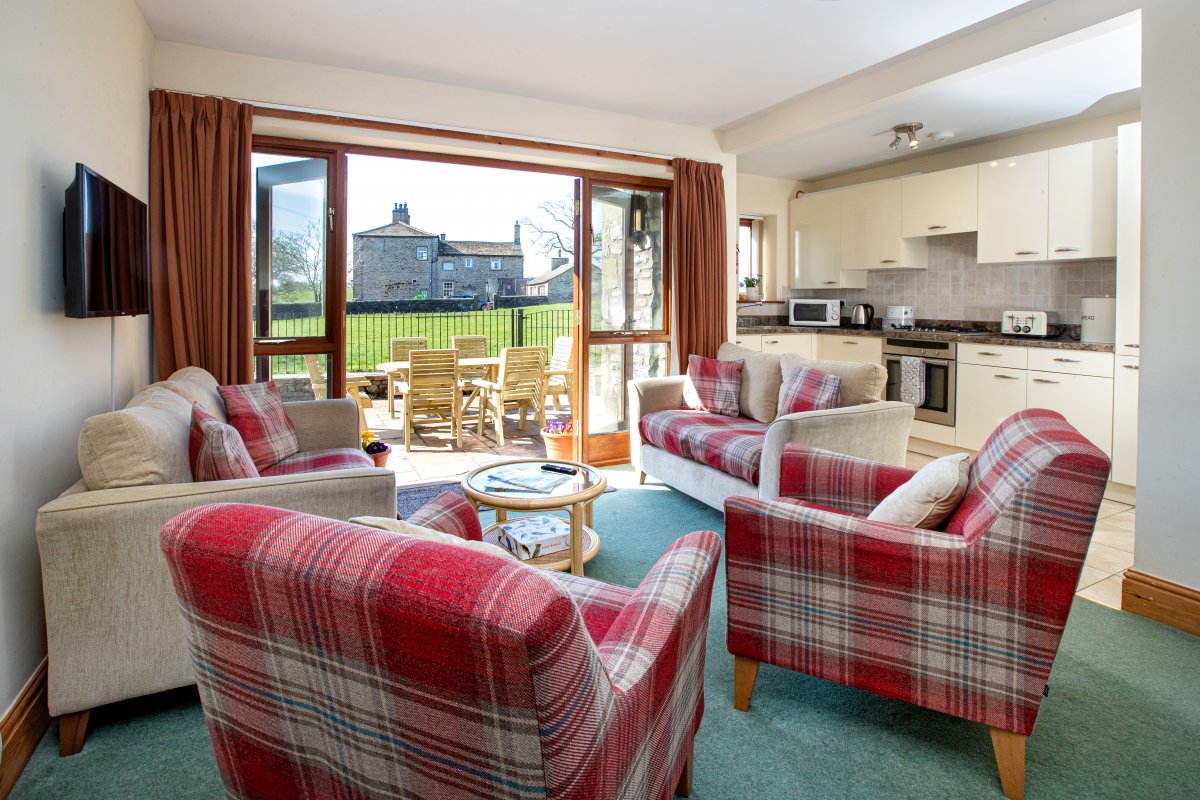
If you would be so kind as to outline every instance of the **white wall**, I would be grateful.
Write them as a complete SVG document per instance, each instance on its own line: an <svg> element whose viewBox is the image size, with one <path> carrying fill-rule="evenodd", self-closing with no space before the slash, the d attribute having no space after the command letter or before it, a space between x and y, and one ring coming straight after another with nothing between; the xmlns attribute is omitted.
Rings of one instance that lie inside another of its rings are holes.
<svg viewBox="0 0 1200 800"><path fill-rule="evenodd" d="M731 234L727 245L728 283L731 296L727 318L732 334L737 280L732 268L736 238L737 157L723 153L712 130L523 97L361 71L245 55L176 43L160 42L156 44L154 78L155 87L280 105L452 128L603 147L722 163L725 177L727 227ZM393 144L496 157L507 154L503 148L457 145L451 141L392 135L387 137ZM647 174L646 169L620 161L565 157L548 159L533 152L514 155L509 148L507 155L607 171ZM320 128L272 123L256 124L256 130L299 135ZM347 130L322 126L324 134L346 141Z"/></svg>
<svg viewBox="0 0 1200 800"><path fill-rule="evenodd" d="M64 190L73 178L75 161L82 161L144 200L148 193L148 97L153 39L132 0L4 0L0 13L0 106L5 110L0 131L0 241L4 241L0 311L3 328L5 389L0 395L2 442L0 449L0 713L9 706L45 654L40 572L34 533L35 510L79 479L75 442L84 417L110 409L109 321L73 320L63 317L61 233ZM146 318L117 320L117 397L121 404L148 381L149 339Z"/></svg>
<svg viewBox="0 0 1200 800"><path fill-rule="evenodd" d="M737 214L762 217L763 258L763 297L772 300L780 300L789 296L788 286L789 280L788 220L789 202L795 192L795 182L787 179L739 173L737 177Z"/></svg>
<svg viewBox="0 0 1200 800"><path fill-rule="evenodd" d="M1195 347L1197 302L1200 297L1200 238L1196 232L1200 214L1200 156L1195 139L1200 126L1200 105L1196 101L1196 78L1200 73L1200 4L1193 0L1159 0L1143 8L1143 215L1142 291L1137 531L1134 567L1140 571L1200 589L1200 524L1194 502L1200 479L1200 360Z"/></svg>

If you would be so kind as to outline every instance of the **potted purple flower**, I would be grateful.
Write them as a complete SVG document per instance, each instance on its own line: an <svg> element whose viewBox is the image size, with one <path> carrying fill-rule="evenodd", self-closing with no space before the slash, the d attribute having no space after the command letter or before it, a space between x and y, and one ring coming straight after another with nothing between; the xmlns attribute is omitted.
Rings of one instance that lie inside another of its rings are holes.
<svg viewBox="0 0 1200 800"><path fill-rule="evenodd" d="M386 467L391 450L390 446L383 442L376 440L373 433L364 430L361 435L362 441L362 447L365 452L373 458L376 467Z"/></svg>
<svg viewBox="0 0 1200 800"><path fill-rule="evenodd" d="M574 426L573 419L549 421L541 432L544 441L546 445L547 457L556 460L571 461L573 454Z"/></svg>

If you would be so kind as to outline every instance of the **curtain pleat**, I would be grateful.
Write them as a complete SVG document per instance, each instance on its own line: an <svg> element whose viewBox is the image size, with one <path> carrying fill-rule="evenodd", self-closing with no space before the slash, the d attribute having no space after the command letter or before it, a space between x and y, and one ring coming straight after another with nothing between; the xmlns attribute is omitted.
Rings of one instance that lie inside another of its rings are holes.
<svg viewBox="0 0 1200 800"><path fill-rule="evenodd" d="M727 317L727 234L725 220L724 183L720 164L673 159L674 180L672 196L676 272L675 276L678 358L682 372L690 354L716 358L718 346L728 338Z"/></svg>
<svg viewBox="0 0 1200 800"><path fill-rule="evenodd" d="M251 312L251 238L250 234L252 107L235 101L155 90L151 92L150 218L153 331L159 377L164 378L179 368L196 365L207 370L222 384L249 383L253 376Z"/></svg>

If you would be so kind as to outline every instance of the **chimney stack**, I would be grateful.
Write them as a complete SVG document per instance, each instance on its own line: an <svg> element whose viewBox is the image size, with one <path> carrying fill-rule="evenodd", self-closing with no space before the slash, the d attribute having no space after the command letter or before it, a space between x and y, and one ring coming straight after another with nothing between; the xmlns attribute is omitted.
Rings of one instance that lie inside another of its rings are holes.
<svg viewBox="0 0 1200 800"><path fill-rule="evenodd" d="M399 223L410 224L410 217L407 203L396 203L393 208L392 215L393 223Z"/></svg>
<svg viewBox="0 0 1200 800"><path fill-rule="evenodd" d="M521 242L521 226L519 221L514 222L514 243L519 245Z"/></svg>

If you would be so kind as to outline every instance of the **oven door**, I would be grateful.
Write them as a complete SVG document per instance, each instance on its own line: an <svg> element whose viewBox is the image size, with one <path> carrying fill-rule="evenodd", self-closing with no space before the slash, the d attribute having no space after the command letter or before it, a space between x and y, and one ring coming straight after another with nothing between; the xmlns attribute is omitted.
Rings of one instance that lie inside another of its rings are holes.
<svg viewBox="0 0 1200 800"><path fill-rule="evenodd" d="M955 424L955 400L956 362L952 360L931 359L927 358L925 362L926 402L915 410L915 419L953 427ZM887 374L885 400L900 401L901 366L900 355L885 355L883 361Z"/></svg>

